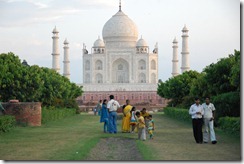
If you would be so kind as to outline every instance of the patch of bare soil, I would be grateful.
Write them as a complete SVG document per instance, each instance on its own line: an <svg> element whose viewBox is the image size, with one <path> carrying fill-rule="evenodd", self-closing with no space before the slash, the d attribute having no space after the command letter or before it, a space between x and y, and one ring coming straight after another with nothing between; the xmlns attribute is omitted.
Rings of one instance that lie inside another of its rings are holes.
<svg viewBox="0 0 244 164"><path fill-rule="evenodd" d="M109 138L102 138L98 144L92 149L86 160L129 160L127 161L136 160L143 160L143 159L136 146L136 144L135 139L126 138L118 137L111 137Z"/></svg>

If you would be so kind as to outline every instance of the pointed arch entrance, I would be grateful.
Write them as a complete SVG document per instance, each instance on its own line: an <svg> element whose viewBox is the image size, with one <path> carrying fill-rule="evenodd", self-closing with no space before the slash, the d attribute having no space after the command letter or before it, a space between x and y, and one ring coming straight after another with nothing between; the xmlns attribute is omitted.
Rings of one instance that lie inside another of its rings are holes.
<svg viewBox="0 0 244 164"><path fill-rule="evenodd" d="M115 83L129 83L129 63L124 59L120 58L116 60L115 60L112 65L112 82Z"/></svg>

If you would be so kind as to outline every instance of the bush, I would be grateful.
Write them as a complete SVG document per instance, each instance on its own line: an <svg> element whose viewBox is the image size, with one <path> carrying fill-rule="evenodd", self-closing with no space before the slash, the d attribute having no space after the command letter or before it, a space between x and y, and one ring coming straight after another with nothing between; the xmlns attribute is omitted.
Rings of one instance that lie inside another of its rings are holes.
<svg viewBox="0 0 244 164"><path fill-rule="evenodd" d="M220 94L220 95L213 97L213 104L215 105L216 111L216 116L217 120L219 119L217 118L229 116L230 117L240 117L240 92L230 92L228 93Z"/></svg>
<svg viewBox="0 0 244 164"><path fill-rule="evenodd" d="M163 109L163 110L165 114L166 115L170 117L174 118L178 120L189 122L191 122L191 116L189 114L189 110L187 109L175 108L171 107L167 107Z"/></svg>
<svg viewBox="0 0 244 164"><path fill-rule="evenodd" d="M236 134L240 134L240 117L221 117L220 119L219 117L218 123L220 128L224 130L228 133L232 134L232 133Z"/></svg>
<svg viewBox="0 0 244 164"><path fill-rule="evenodd" d="M42 123L47 123L49 121L53 121L65 118L71 116L75 115L76 113L76 109L68 108L60 108L51 107L47 108L43 108L42 111Z"/></svg>
<svg viewBox="0 0 244 164"><path fill-rule="evenodd" d="M2 132L6 132L10 131L14 126L15 128L16 122L15 117L13 116L6 115L4 116L0 116L0 133Z"/></svg>

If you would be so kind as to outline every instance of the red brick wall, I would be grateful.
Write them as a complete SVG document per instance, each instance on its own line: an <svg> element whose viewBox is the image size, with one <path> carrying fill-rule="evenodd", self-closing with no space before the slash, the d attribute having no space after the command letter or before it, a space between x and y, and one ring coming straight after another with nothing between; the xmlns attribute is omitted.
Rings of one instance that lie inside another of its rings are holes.
<svg viewBox="0 0 244 164"><path fill-rule="evenodd" d="M168 100L159 96L156 91L105 91L97 92L93 91L95 92L84 92L81 96L77 98L78 103L82 111L88 111L92 109L99 102L97 101L105 99L109 100L109 95L114 95L116 101L117 100L121 105L125 104L126 99L130 99L130 104L134 106L139 110L143 108L144 107L148 109L149 110L154 106L163 107L167 106Z"/></svg>
<svg viewBox="0 0 244 164"><path fill-rule="evenodd" d="M23 125L34 126L41 126L41 103L39 102L21 102L17 103L2 103L3 107L5 108L7 116L8 115L14 115L16 119L17 124Z"/></svg>

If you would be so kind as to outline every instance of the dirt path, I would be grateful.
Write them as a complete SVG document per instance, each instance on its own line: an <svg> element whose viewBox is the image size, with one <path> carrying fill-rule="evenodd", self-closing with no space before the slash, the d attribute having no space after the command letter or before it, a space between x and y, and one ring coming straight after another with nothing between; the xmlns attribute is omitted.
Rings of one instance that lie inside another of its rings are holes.
<svg viewBox="0 0 244 164"><path fill-rule="evenodd" d="M89 155L86 160L131 160L143 160L143 159L136 146L136 144L135 139L126 138L118 137L112 137L108 138L104 138L92 149L90 154Z"/></svg>

